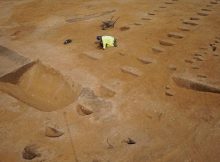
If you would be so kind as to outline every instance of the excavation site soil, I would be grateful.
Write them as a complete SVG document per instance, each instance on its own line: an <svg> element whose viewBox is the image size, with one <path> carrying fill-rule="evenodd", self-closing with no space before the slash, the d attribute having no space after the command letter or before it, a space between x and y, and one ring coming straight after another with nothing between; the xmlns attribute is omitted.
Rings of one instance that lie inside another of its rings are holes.
<svg viewBox="0 0 220 162"><path fill-rule="evenodd" d="M0 0L0 162L23 162L27 161L40 162L220 162L220 0L111 0L107 1L89 0L18 0ZM117 39L117 47L109 47L104 50L100 48L96 36L112 36Z"/></svg>

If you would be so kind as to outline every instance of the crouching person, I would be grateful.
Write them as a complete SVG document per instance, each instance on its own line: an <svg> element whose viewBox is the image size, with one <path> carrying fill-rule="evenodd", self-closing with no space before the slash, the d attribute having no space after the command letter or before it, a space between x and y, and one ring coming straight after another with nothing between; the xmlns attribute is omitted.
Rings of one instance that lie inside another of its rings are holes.
<svg viewBox="0 0 220 162"><path fill-rule="evenodd" d="M99 42L101 47L104 49L106 49L108 47L117 47L117 42L116 38L115 38L111 36L97 36L97 38L96 38Z"/></svg>

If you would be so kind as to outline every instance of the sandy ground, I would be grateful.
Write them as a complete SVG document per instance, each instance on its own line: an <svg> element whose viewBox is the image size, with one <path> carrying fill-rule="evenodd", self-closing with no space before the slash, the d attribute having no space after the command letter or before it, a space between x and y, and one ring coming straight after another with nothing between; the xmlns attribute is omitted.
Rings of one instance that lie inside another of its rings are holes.
<svg viewBox="0 0 220 162"><path fill-rule="evenodd" d="M18 162L29 161L23 158L24 147L35 144L37 155L30 161L37 162L177 162L220 162L220 36L220 0L112 0L108 1L88 0L70 0L66 1L56 0L0 0L0 45L16 52L23 57L33 61L39 60L43 67L37 68L39 64L19 75L16 82L0 79L0 162ZM118 39L118 48L98 49L95 41L97 35L112 35ZM101 30L101 22L113 17L120 17L113 30ZM48 137L45 131L49 126L63 133L60 137ZM9 63L1 59L0 71L15 61ZM72 39L72 43L66 45L62 44L67 39ZM77 99L70 99L77 94ZM128 30L121 30L126 26Z"/></svg>

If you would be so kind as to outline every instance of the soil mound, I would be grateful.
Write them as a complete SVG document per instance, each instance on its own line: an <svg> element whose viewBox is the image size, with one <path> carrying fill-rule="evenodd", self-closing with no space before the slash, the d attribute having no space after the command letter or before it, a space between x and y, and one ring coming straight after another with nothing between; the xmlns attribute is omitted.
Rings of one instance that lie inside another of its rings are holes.
<svg viewBox="0 0 220 162"><path fill-rule="evenodd" d="M62 75L58 72L53 69L48 67L44 65L38 61L33 63L28 64L20 68L14 72L8 74L1 78L0 79L0 90L1 90L28 104L38 109L39 110L48 112L56 110L64 107L68 105L74 101L77 95L74 91L74 87L73 87L67 83Z"/></svg>

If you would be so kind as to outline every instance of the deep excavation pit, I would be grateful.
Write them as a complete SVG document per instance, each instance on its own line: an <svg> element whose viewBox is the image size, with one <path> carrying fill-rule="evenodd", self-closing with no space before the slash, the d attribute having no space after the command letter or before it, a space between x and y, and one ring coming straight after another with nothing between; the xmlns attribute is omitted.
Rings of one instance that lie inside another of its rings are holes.
<svg viewBox="0 0 220 162"><path fill-rule="evenodd" d="M63 108L72 103L76 99L77 95L77 91L75 87L67 82L61 74L53 69L48 67L38 61L26 65L13 72L6 75L0 78L0 90L7 93L12 96L31 106L35 107L39 110L47 112L52 111Z"/></svg>

